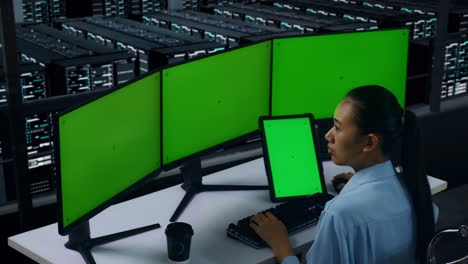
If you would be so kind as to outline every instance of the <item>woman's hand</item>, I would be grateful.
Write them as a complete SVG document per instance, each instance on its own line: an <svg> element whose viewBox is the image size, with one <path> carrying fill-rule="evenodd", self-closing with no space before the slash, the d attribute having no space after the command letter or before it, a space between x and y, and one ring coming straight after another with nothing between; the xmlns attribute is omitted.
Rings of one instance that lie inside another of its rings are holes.
<svg viewBox="0 0 468 264"><path fill-rule="evenodd" d="M340 173L333 177L332 182L332 183L335 188L337 192L339 192L343 189L347 182L348 181L349 181L354 174L355 173L349 172L345 173Z"/></svg>
<svg viewBox="0 0 468 264"><path fill-rule="evenodd" d="M294 255L293 251L289 242L287 230L283 223L272 214L269 212L265 213L259 213L250 219L250 227L256 232L259 237L263 239L272 250L274 254L277 258L280 264L285 257Z"/></svg>
<svg viewBox="0 0 468 264"><path fill-rule="evenodd" d="M351 178L354 174L353 172L345 172L347 173L342 173L338 174L333 177L332 181L339 178L343 178L347 180L350 180Z"/></svg>

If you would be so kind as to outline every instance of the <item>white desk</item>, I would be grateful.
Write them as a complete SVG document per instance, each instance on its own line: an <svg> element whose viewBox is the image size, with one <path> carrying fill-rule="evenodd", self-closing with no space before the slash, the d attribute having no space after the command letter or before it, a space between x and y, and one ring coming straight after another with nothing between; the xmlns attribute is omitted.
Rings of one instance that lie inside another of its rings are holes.
<svg viewBox="0 0 468 264"><path fill-rule="evenodd" d="M249 215L273 206L269 199L268 190L254 191L205 192L196 196L188 206L178 220L190 223L194 230L191 248L191 264L270 263L274 262L273 256L269 248L256 250L226 236L226 229L229 224ZM170 217L186 192L178 185L173 187L150 194L119 204L112 206L99 214L90 221L91 236L96 237L156 223L161 223L161 228L94 248L92 253L97 263L127 264L132 263L169 263L167 259L166 239L164 234L164 230ZM57 224L53 224L10 237L8 241L9 246L40 263L64 263L71 264L84 262L79 253L65 248L67 237L63 237L58 234ZM204 183L211 184L267 184L264 167L262 158L204 177ZM306 250L315 236L316 226L308 229L291 236L291 242L297 253ZM342 172L351 171L347 168L335 166L332 162L324 162L324 170L328 190L332 191L330 180L332 176ZM446 187L446 182L430 177L431 190L438 191Z"/></svg>
<svg viewBox="0 0 468 264"><path fill-rule="evenodd" d="M331 178L335 175L345 172L353 172L353 169L351 167L343 166L338 166L334 164L334 163L330 161L325 161L327 162L323 162L324 174L327 187L327 189L331 194L335 195L337 194L332 186L331 182ZM431 189L431 194L433 195L446 189L447 189L447 182L431 176L427 175L429 184Z"/></svg>

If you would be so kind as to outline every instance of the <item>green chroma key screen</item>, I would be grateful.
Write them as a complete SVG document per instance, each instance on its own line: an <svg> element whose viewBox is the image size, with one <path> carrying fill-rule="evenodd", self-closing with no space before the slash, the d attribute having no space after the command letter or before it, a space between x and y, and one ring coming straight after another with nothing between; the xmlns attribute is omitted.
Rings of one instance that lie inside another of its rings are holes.
<svg viewBox="0 0 468 264"><path fill-rule="evenodd" d="M271 49L271 41L266 41L226 52L169 68L163 70L163 104L162 108L163 124L163 166L167 164L258 130L258 117L269 114Z"/></svg>
<svg viewBox="0 0 468 264"><path fill-rule="evenodd" d="M384 86L395 95L401 105L405 105L406 78L409 37L409 29L397 29L393 30L384 30L346 33L276 39L273 42L272 98L272 115L286 115L304 113L312 113L316 119L332 118L335 107L343 98L350 89L364 85L374 84Z"/></svg>
<svg viewBox="0 0 468 264"><path fill-rule="evenodd" d="M317 193L322 193L322 189L319 165L316 155L310 120L307 116L297 118L271 119L263 120L263 132L266 140L267 152L271 172L270 179L273 185L276 198L284 198L297 196L310 195Z"/></svg>
<svg viewBox="0 0 468 264"><path fill-rule="evenodd" d="M157 72L59 117L60 164L63 222L65 228L138 181L161 167L160 148L160 73Z"/></svg>

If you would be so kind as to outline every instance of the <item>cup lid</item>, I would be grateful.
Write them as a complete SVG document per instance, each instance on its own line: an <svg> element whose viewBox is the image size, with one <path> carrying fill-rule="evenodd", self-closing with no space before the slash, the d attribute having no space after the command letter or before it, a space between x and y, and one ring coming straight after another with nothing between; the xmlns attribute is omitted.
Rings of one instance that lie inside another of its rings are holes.
<svg viewBox="0 0 468 264"><path fill-rule="evenodd" d="M165 233L167 235L186 236L192 236L194 233L192 226L190 224L183 222L173 222L166 226Z"/></svg>

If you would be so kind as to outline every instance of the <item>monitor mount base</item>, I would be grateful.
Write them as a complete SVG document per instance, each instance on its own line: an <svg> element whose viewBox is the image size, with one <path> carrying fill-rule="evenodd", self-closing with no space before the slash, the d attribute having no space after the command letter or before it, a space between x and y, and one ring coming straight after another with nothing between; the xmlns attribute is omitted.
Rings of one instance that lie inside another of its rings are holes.
<svg viewBox="0 0 468 264"><path fill-rule="evenodd" d="M170 219L171 222L175 222L179 217L188 204L193 198L196 194L207 191L227 191L250 190L269 190L268 186L258 185L206 185L202 183L202 173L201 162L200 158L196 158L188 161L181 168L181 172L183 176L184 180L182 187L186 192L185 196L183 198Z"/></svg>
<svg viewBox="0 0 468 264"><path fill-rule="evenodd" d="M96 246L104 244L125 238L145 232L155 229L160 228L160 224L155 224L147 226L129 230L113 234L95 238L90 238L90 226L88 221L86 221L73 231L69 235L69 241L65 245L66 248L79 252L87 264L94 264L96 263L91 253L91 249Z"/></svg>

